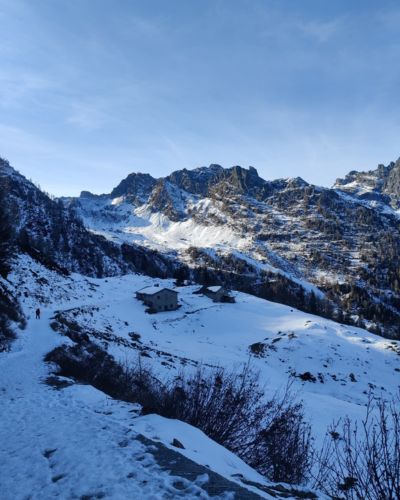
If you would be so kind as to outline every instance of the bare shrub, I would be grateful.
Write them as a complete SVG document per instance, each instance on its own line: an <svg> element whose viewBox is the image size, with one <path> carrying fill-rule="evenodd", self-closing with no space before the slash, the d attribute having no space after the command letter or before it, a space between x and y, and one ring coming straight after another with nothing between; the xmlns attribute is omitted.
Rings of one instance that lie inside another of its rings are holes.
<svg viewBox="0 0 400 500"><path fill-rule="evenodd" d="M264 406L260 403L263 393L258 383L258 377L247 365L242 370L237 372L233 371L229 372L221 368L209 371L200 366L193 374L182 374L176 379L168 384L160 409L163 415L172 418L177 418L201 429L210 437L233 451L249 446L255 439L256 433L262 422Z"/></svg>
<svg viewBox="0 0 400 500"><path fill-rule="evenodd" d="M68 346L64 345L57 348L52 351L45 356L45 361L56 363L60 368L56 374L68 377L72 377L82 382L90 384L115 398L129 401L127 391L123 384L124 378L124 370L119 364L115 362L114 358L94 344L85 342L85 343Z"/></svg>
<svg viewBox="0 0 400 500"><path fill-rule="evenodd" d="M283 396L274 398L266 404L266 412L262 430L258 434L255 446L250 458L252 466L270 479L276 482L281 481L294 484L301 484L308 478L313 464L314 455L310 425L306 422L302 403L297 401L290 391L290 385Z"/></svg>
<svg viewBox="0 0 400 500"><path fill-rule="evenodd" d="M0 281L0 352L8 350L16 336L15 327L19 325L19 328L25 328L26 324L26 321L22 313L19 302L5 283Z"/></svg>
<svg viewBox="0 0 400 500"><path fill-rule="evenodd" d="M400 496L400 394L389 402L382 399L375 401L370 399L367 409L366 417L360 426L347 418L340 424L335 424L330 428L324 448L319 458L320 469L314 485L329 495L342 499L389 500L398 500Z"/></svg>
<svg viewBox="0 0 400 500"><path fill-rule="evenodd" d="M229 371L222 368L210 369L199 367L192 373L183 373L163 384L148 366L143 366L140 356L136 365L120 364L93 343L86 341L71 347L63 346L52 351L45 359L56 363L61 367L59 374L73 377L91 384L116 398L141 404L143 414L156 413L168 418L179 419L200 429L208 436L235 453L250 465L272 480L293 483L301 483L305 481L310 471L312 451L309 425L305 422L302 405L293 398L289 386L282 396L266 400L257 372L253 371L248 364L238 370Z"/></svg>
<svg viewBox="0 0 400 500"><path fill-rule="evenodd" d="M202 430L205 434L236 454L247 463L272 480L298 484L304 482L308 476L311 468L313 454L310 427L305 421L302 403L296 402L289 385L283 395L266 400L259 378L259 373L252 370L249 363L238 370L229 371L222 368L210 369L199 367L191 374L184 373L162 385L149 368L145 368L139 363L127 370L127 375L135 395L135 400L143 406L143 413L157 413L165 417L182 420Z"/></svg>
<svg viewBox="0 0 400 500"><path fill-rule="evenodd" d="M157 411L164 416L179 419L201 429L204 433L236 454L261 473L274 481L282 481L290 483L303 483L310 470L312 454L310 428L304 419L302 404L295 401L288 386L284 394L266 401L260 381L258 372L253 371L248 364L237 371L228 371L221 368L214 370L206 370L200 366L192 375L181 375L166 387Z"/></svg>

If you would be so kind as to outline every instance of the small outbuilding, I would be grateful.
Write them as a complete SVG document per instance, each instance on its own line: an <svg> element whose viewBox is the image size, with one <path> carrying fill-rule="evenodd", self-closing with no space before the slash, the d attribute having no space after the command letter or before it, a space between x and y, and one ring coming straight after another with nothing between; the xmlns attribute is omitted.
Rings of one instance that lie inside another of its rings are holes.
<svg viewBox="0 0 400 500"><path fill-rule="evenodd" d="M230 290L224 286L216 285L211 286L203 286L198 290L194 293L205 295L211 299L215 302L231 302L231 303L235 302L234 297L230 294Z"/></svg>
<svg viewBox="0 0 400 500"><path fill-rule="evenodd" d="M169 311L178 309L179 305L178 300L178 293L174 290L168 288L164 288L157 286L149 286L136 291L136 298L140 300L149 307L149 312L154 312Z"/></svg>

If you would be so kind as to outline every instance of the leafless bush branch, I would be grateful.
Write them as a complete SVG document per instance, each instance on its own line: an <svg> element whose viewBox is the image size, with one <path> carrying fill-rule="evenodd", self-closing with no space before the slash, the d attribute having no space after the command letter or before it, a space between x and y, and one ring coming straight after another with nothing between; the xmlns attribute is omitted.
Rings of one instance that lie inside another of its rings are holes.
<svg viewBox="0 0 400 500"><path fill-rule="evenodd" d="M383 500L398 500L400 496L400 394L389 402L382 399L374 400L370 397L366 416L361 425L358 425L347 418L331 427L319 458L320 465L319 470L315 483L315 487L332 496L348 499Z"/></svg>

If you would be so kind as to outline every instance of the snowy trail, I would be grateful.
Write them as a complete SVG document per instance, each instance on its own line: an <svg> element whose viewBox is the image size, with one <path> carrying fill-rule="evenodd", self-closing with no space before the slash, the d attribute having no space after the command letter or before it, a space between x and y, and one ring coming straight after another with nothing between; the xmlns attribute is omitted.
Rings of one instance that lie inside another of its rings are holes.
<svg viewBox="0 0 400 500"><path fill-rule="evenodd" d="M28 316L40 303L45 313L41 321L32 320L14 344L12 353L0 353L0 500L92 497L115 498L191 498L197 493L203 498L229 491L238 491L236 498L246 498L239 475L257 485L252 492L269 498L271 484L227 450L205 436L201 431L182 422L153 415L136 417L135 406L111 399L93 387L76 384L58 391L44 383L50 369L43 361L43 356L59 344L71 341L50 329L49 323L55 310L63 310L63 319L74 322L120 362L136 362L139 351L147 353L145 360L161 377L173 375L188 363L206 363L234 368L246 362L255 347L260 348L260 355L255 351L252 360L271 394L285 385L290 374L296 374L295 388L305 405L306 416L311 422L317 442L321 442L330 423L346 415L355 420L363 419L369 389L389 397L399 388L400 344L360 329L340 324L281 305L240 293L235 294L236 304L217 304L195 293L196 285L178 288L181 309L153 316L146 314L143 304L134 298L134 291L150 285L172 287L174 282L137 275L128 275L102 279L86 278L75 274L65 277L48 270L26 258L11 278L21 297L21 303ZM185 447L176 459L176 449L171 444L176 437ZM308 373L314 376L314 381L300 381L299 375ZM184 490L174 487L177 477L186 481ZM206 473L210 478L207 485L195 480ZM181 462L180 469L171 464ZM210 486L214 480L217 489Z"/></svg>
<svg viewBox="0 0 400 500"><path fill-rule="evenodd" d="M208 470L192 464L194 474L175 476L157 463L156 457L176 453L166 448L161 450L142 437L133 429L132 406L121 402L111 400L102 393L88 386L75 385L59 391L43 383L50 371L43 360L44 355L65 340L49 328L49 320L53 312L47 309L40 320L31 320L26 330L15 343L13 352L0 354L0 500L64 498L111 498L115 499L138 498L153 499L166 498L210 498L203 486L207 479L203 472ZM243 492L234 498L260 498L233 484ZM213 481L222 482L225 489L228 482L214 474ZM223 493L212 498L233 498L230 493ZM190 469L191 463L183 457L185 469Z"/></svg>
<svg viewBox="0 0 400 500"><path fill-rule="evenodd" d="M129 490L132 491L132 481L125 478L132 470L132 458L125 455L118 444L129 433L129 429L108 429L105 416L94 414L75 401L67 391L57 391L42 383L49 371L43 360L43 356L62 341L48 326L50 312L46 312L40 321L31 320L20 342L19 350L0 358L1 388L1 420L0 435L1 451L0 470L2 499L23 498L31 494L33 498L69 498L87 495L124 495L127 490L123 483L129 481ZM146 453L143 446L134 440L133 455ZM116 482L113 491L104 491L104 485ZM127 463L121 463L122 455Z"/></svg>

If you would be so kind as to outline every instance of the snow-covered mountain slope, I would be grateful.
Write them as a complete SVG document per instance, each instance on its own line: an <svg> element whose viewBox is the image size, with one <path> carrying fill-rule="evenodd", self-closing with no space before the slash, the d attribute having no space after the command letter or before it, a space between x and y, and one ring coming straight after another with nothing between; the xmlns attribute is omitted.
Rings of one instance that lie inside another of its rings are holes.
<svg viewBox="0 0 400 500"><path fill-rule="evenodd" d="M325 297L326 302L314 309L323 314L363 325L393 338L400 334L400 285L399 266L400 244L400 220L396 211L388 204L372 204L350 193L345 182L330 189L310 185L300 178L264 181L254 168L244 169L240 167L225 169L217 165L197 169L176 171L164 179L156 180L142 174L131 174L109 195L94 196L87 193L76 199L63 199L66 205L74 208L88 229L118 243L133 243L168 254L193 268L223 271L221 279L235 287L266 298L271 298L314 311L307 291L314 290L316 296ZM263 285L272 281L279 290L272 297ZM396 184L392 177L398 166L391 168L391 181L386 183L394 194ZM284 295L290 286L294 286L292 294ZM303 301L295 302L302 292ZM236 278L240 273L243 285Z"/></svg>
<svg viewBox="0 0 400 500"><path fill-rule="evenodd" d="M361 329L340 324L246 294L235 292L236 303L221 304L212 302L209 298L193 293L198 286L178 287L180 307L177 311L164 312L152 315L145 312L143 304L135 298L135 291L147 285L174 286L170 280L158 280L138 275L129 275L104 279L88 279L79 275L63 276L45 269L26 257L19 264L10 279L18 291L25 310L32 312L39 302L49 310L62 309L61 317L70 327L85 334L122 362L136 362L139 356L163 377L169 377L199 364L214 366L236 367L249 361L260 373L269 395L286 387L289 376L293 378L294 388L304 403L318 443L322 439L330 422L346 415L359 420L364 414L369 392L388 398L398 390L400 382L400 342L386 340Z"/></svg>
<svg viewBox="0 0 400 500"><path fill-rule="evenodd" d="M326 189L310 185L300 178L264 181L254 168L244 169L240 167L225 169L217 165L191 170L176 171L164 179L154 179L147 174L130 174L108 195L96 196L86 192L76 199L53 200L12 168L5 160L0 160L0 176L8 184L8 201L19 248L26 251L48 266L92 276L114 275L137 271L154 276L172 276L178 272L199 282L220 282L249 293L369 329L392 339L400 336L400 217L390 205L366 200L344 189ZM397 164L384 168L386 188L395 193Z"/></svg>
<svg viewBox="0 0 400 500"><path fill-rule="evenodd" d="M1 189L5 189L7 206L0 209L10 211L10 220L14 233L14 245L22 251L30 253L35 258L51 268L56 268L66 273L72 271L91 276L119 275L128 272L145 270L147 274L156 275L168 275L167 268L173 266L162 257L135 245L125 246L116 245L106 239L87 230L73 211L65 208L63 204L54 200L10 166L8 162L0 158L0 179L2 183Z"/></svg>
<svg viewBox="0 0 400 500"><path fill-rule="evenodd" d="M46 382L51 373L51 367L44 363L44 355L57 346L71 341L52 330L50 324L56 308L60 311L70 307L89 309L105 307L111 297L115 297L114 315L131 294L131 287L141 284L144 279L137 276L99 280L88 280L76 274L68 278L47 270L26 258L21 260L10 280L20 292L25 314L30 317L26 330L21 332L10 353L0 353L0 397L1 401L0 456L1 498L5 500L24 498L40 499L49 498L166 498L214 498L227 499L280 498L280 492L273 485L230 452L205 436L202 432L180 421L165 419L156 415L138 416L139 408L135 405L114 400L90 386L73 384L71 379L58 378L56 387ZM32 312L39 304L42 308L41 320L34 319ZM178 448L172 444L176 438L185 448Z"/></svg>

